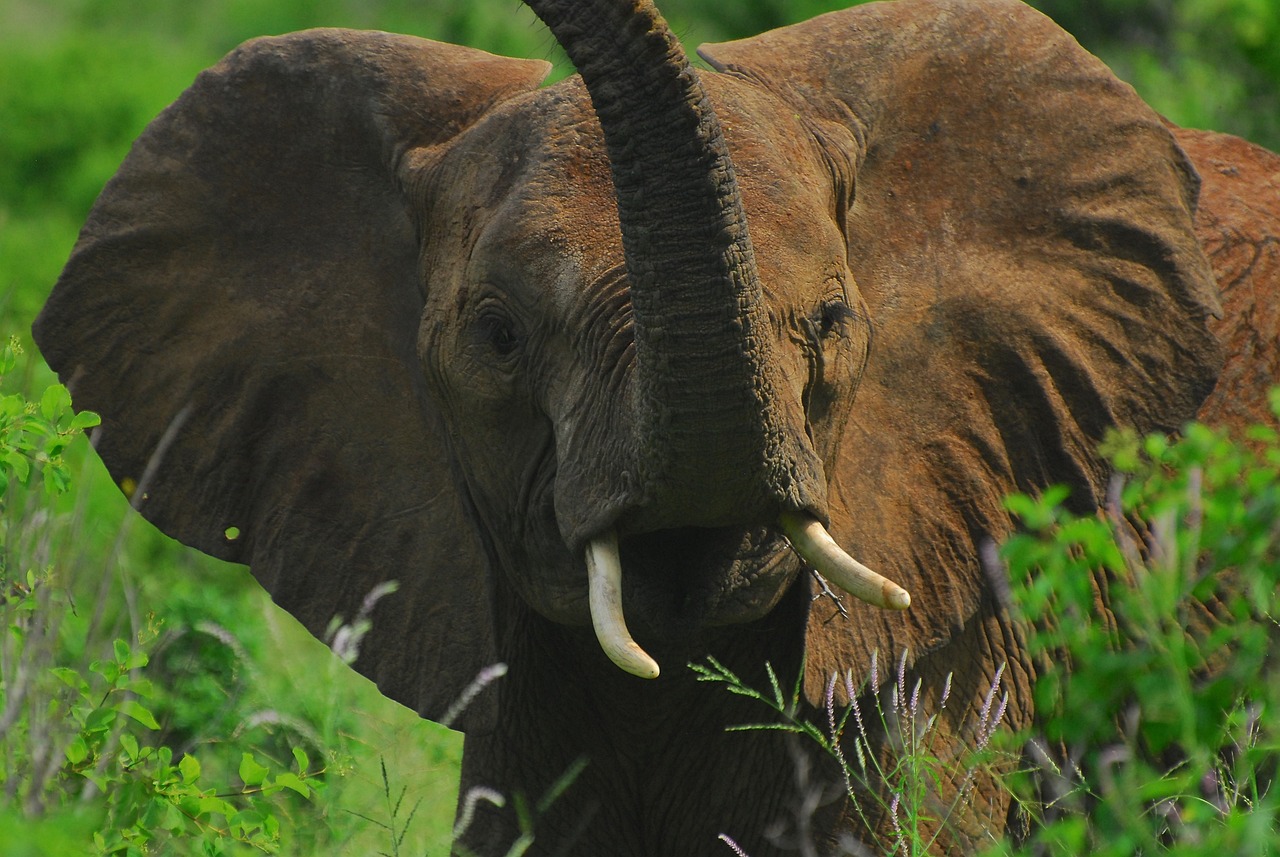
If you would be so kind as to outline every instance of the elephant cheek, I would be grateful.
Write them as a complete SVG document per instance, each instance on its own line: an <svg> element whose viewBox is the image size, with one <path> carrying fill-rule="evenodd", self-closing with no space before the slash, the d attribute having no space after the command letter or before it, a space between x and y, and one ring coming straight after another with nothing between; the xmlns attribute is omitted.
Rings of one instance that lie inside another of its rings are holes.
<svg viewBox="0 0 1280 857"><path fill-rule="evenodd" d="M526 603L540 616L556 624L574 627L586 627L592 625L592 618L588 601L588 593L585 578L580 584L569 587L551 587L541 584L536 587L537 591L526 591L520 593L522 600Z"/></svg>
<svg viewBox="0 0 1280 857"><path fill-rule="evenodd" d="M495 577L536 613L557 624L576 626L590 626L591 618L588 603L587 575L583 557L569 552L554 526L554 516L548 513L538 516L545 519L530 527L530 518L522 518L523 527L509 523L505 528L497 527L493 532L491 553L498 568Z"/></svg>

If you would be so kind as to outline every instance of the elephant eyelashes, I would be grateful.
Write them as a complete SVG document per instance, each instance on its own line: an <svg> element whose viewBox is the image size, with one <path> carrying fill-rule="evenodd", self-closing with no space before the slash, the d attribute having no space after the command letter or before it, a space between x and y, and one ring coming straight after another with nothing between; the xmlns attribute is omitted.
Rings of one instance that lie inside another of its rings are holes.
<svg viewBox="0 0 1280 857"><path fill-rule="evenodd" d="M503 312L490 308L483 312L477 320L477 327L480 335L498 357L503 358L511 357L519 348L523 340L514 321Z"/></svg>
<svg viewBox="0 0 1280 857"><path fill-rule="evenodd" d="M824 302L820 308L817 319L812 328L819 342L835 333L843 333L846 323L856 316L852 308L842 299L833 299Z"/></svg>

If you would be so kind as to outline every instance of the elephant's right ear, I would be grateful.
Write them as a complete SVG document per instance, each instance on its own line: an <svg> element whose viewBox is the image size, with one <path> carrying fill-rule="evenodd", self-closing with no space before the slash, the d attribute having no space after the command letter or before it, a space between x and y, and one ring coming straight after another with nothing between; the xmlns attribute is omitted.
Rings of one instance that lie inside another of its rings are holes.
<svg viewBox="0 0 1280 857"><path fill-rule="evenodd" d="M416 222L397 175L406 154L446 143L504 98L536 88L550 66L404 36L336 30L318 30L249 42L208 71L146 130L97 202L34 332L45 358L72 390L76 406L103 414L97 451L138 509L169 535L216 556L248 565L274 598L319 636L336 614L351 620L377 585L395 579L400 590L380 601L356 665L390 696L437 719L496 654L485 556L471 529L448 462L439 415L423 391L415 345L422 307ZM493 707L481 704L464 715L466 725L483 729Z"/></svg>
<svg viewBox="0 0 1280 857"><path fill-rule="evenodd" d="M829 159L852 275L866 304L874 336L832 480L845 488L848 520L832 529L863 561L912 592L912 609L904 614L865 611L855 619L859 635L810 634L827 648L811 648L808 663L810 697L820 696L825 676L866 663L866 651L902 652L918 657L955 645L934 663L977 662L976 646L1000 646L984 624L996 605L978 556L985 541L999 541L1013 527L1001 498L1011 492L1038 493L1054 483L1070 486L1072 510L1083 514L1105 500L1109 472L1097 446L1114 425L1146 432L1175 430L1192 417L1216 381L1222 358L1207 321L1220 310L1212 272L1192 223L1199 178L1159 116L1049 19L1017 0L900 0L861 5L742 41L703 47L714 68L767 90L805 118Z"/></svg>

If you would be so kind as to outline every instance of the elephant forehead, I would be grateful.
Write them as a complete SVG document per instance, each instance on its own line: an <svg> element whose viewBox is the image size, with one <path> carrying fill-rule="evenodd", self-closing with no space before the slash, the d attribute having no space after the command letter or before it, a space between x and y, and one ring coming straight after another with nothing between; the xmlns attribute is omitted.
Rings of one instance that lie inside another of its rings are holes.
<svg viewBox="0 0 1280 857"><path fill-rule="evenodd" d="M813 127L796 111L756 84L721 74L704 74L704 80L724 131L748 216L769 223L788 220L781 214L788 212L806 215L815 222L830 216L835 202L833 166L816 139Z"/></svg>
<svg viewBox="0 0 1280 857"><path fill-rule="evenodd" d="M595 181L568 180L544 162L502 202L480 237L472 257L476 275L526 292L529 300L547 305L559 319L570 315L589 285L618 270L624 258L616 205L606 167L604 188Z"/></svg>
<svg viewBox="0 0 1280 857"><path fill-rule="evenodd" d="M457 205L482 209L469 221L482 224L471 256L472 274L537 292L536 299L568 298L587 282L620 263L622 250L616 203L602 136L584 88L576 77L512 101L493 115L465 141L466 154L454 159L477 167L466 179L471 188L453 189ZM482 197L487 201L477 206L475 200Z"/></svg>
<svg viewBox="0 0 1280 857"><path fill-rule="evenodd" d="M550 303L561 317L571 313L589 287L603 279L613 280L624 259L618 216L605 143L581 79L574 77L521 99L476 142L492 175L476 179L499 193L473 255L473 262L487 269L482 274L516 280L537 293L529 297ZM836 207L832 171L803 121L768 93L748 83L716 74L704 74L733 158L762 277L769 292L787 291L794 283L808 283L844 262L844 245L833 216ZM518 145L507 166L491 152Z"/></svg>

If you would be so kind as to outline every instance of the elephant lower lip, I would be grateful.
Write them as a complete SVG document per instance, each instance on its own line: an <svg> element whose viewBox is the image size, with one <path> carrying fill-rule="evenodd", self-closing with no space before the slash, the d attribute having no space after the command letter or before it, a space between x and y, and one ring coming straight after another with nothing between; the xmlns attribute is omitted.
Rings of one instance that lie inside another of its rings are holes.
<svg viewBox="0 0 1280 857"><path fill-rule="evenodd" d="M712 625L724 625L757 620L773 607L799 566L786 541L775 531L762 527L751 529L708 529L688 527L625 537L620 545L627 618L639 628L666 635Z"/></svg>

